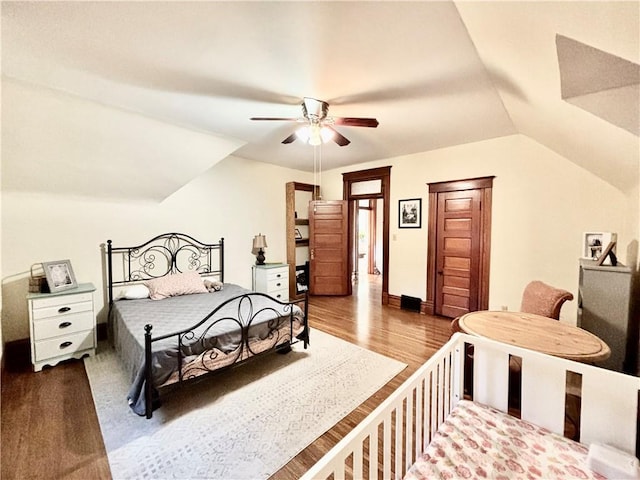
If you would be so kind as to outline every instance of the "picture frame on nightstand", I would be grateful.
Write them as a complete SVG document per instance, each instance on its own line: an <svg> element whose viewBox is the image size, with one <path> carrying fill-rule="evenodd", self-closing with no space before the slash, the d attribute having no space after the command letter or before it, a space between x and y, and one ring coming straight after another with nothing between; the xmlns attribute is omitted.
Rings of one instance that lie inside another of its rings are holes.
<svg viewBox="0 0 640 480"><path fill-rule="evenodd" d="M49 292L54 293L70 289L77 288L78 285L69 259L42 263L47 283L49 287Z"/></svg>

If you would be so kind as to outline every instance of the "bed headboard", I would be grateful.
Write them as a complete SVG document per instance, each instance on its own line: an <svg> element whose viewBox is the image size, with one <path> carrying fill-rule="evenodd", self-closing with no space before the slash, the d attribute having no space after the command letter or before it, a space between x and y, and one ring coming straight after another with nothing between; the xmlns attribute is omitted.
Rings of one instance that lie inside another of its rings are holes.
<svg viewBox="0 0 640 480"><path fill-rule="evenodd" d="M177 233L166 233L157 236L140 245L127 247L114 247L111 240L107 240L107 264L108 298L110 307L113 302L113 287L133 283L137 283L167 275L190 271L194 271L203 276L214 276L224 282L224 238L220 239L219 243L209 244L201 242L188 235Z"/></svg>

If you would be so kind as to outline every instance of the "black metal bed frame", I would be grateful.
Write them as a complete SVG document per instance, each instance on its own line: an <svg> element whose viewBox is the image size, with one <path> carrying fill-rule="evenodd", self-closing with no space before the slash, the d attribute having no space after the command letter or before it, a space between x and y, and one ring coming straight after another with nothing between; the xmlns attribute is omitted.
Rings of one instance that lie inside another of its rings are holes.
<svg viewBox="0 0 640 480"><path fill-rule="evenodd" d="M154 406L154 397L158 400L158 393L153 384L152 375L152 346L154 342L175 338L178 352L177 359L178 385L206 374L225 370L267 353L279 350L286 351L291 345L303 341L305 350L309 343L308 312L308 294L301 299L288 302L282 302L263 293L253 292L226 300L195 325L186 329L152 338L152 324L145 325L145 417L151 419ZM167 233L159 235L140 245L131 247L114 247L111 240L107 240L107 255L109 318L110 322L114 298L113 292L114 286L122 286L189 270L198 272L201 276L217 276L222 282L224 277L224 238L215 244L206 244L182 233ZM221 351L207 347L207 334L216 324L229 321L236 323L241 333L240 346L227 355L233 355L230 362L222 367L209 368L208 362L220 357ZM249 330L255 319L266 313L273 314L274 318L268 321L270 347L261 352L253 352L250 342ZM204 353L197 357L198 361L182 365L184 358L182 347L192 346L199 343ZM298 303L303 313L303 330L298 339L293 335L294 306ZM290 317L288 335L282 337L277 325L284 316ZM236 316L217 316L220 310L237 302ZM114 258L122 258L121 278L114 279ZM259 297L268 299L268 305L256 309L253 301ZM279 305L283 309L285 316L275 308ZM214 251L218 253L216 268ZM205 326L198 335L195 330Z"/></svg>

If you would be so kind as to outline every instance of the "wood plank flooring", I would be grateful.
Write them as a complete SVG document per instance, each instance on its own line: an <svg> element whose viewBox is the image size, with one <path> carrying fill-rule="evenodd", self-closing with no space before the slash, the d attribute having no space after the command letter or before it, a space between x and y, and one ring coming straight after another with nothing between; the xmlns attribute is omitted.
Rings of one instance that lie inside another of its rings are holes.
<svg viewBox="0 0 640 480"><path fill-rule="evenodd" d="M83 362L70 361L35 374L29 367L5 369L2 373L1 414L1 475L2 479L111 479L107 458ZM407 363L408 367L385 386L330 430L320 437L274 475L272 479L297 479L303 473L394 390L449 338L451 320L380 306L380 276L369 276L360 280L351 297L312 297L310 304L310 324L312 328L324 331L366 348Z"/></svg>

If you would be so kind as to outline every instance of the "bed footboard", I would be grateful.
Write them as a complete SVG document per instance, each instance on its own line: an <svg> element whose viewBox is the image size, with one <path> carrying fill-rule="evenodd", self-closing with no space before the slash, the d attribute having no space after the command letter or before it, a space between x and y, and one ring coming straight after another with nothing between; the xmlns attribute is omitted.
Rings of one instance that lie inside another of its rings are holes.
<svg viewBox="0 0 640 480"><path fill-rule="evenodd" d="M190 328L165 335L153 337L152 325L145 325L145 372L144 393L146 418L151 418L155 407L154 400L158 396L157 389L185 382L213 372L218 372L238 365L258 356L278 350L282 351L299 342L303 342L305 350L309 344L309 331L307 318L308 308L308 295L301 299L288 302L282 302L263 293L253 292L233 297L222 303L197 324ZM168 341L175 345L176 356L174 372L161 385L157 385L154 369L154 343ZM237 346L230 351L221 349L216 343L216 329L224 323L236 325L233 330L226 329L224 335L234 337Z"/></svg>
<svg viewBox="0 0 640 480"><path fill-rule="evenodd" d="M446 417L464 396L465 374L473 376L473 400L507 413L509 404L509 356L520 357L522 364L520 418L563 436L567 404L567 394L579 397L577 416L579 427L577 440L587 445L593 442L605 443L637 456L638 398L640 387L640 378L546 355L481 338L458 333L364 420L360 423L302 477L306 480L331 478L378 479L403 478L407 471L425 449ZM473 370L465 369L465 345L473 345Z"/></svg>

